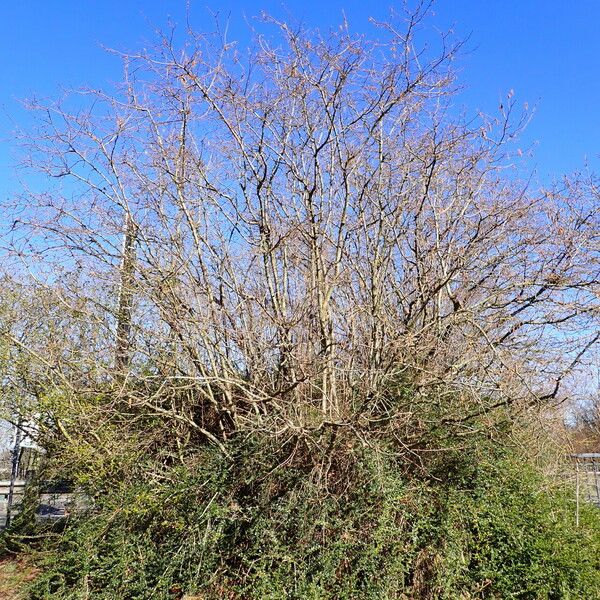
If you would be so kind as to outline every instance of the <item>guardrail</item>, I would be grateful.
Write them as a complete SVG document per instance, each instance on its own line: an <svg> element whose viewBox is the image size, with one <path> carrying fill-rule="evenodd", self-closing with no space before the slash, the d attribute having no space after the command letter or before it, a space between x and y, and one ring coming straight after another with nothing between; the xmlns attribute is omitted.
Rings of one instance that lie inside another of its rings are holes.
<svg viewBox="0 0 600 600"><path fill-rule="evenodd" d="M66 482L53 482L36 482L36 488L38 492L37 507L35 513L36 522L48 522L58 521L76 513L80 513L91 508L92 503L86 495L76 490ZM20 504L24 497L26 487L31 482L24 480L13 480L12 485L12 501L9 502L11 491L11 480L0 480L0 530L5 529L10 522L12 517L16 516L20 510Z"/></svg>

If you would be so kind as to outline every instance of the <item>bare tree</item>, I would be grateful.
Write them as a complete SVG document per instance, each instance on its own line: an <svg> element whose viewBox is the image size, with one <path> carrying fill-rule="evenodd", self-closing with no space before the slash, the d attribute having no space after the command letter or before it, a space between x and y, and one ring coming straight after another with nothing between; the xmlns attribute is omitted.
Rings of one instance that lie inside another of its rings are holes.
<svg viewBox="0 0 600 600"><path fill-rule="evenodd" d="M166 36L153 52L124 57L126 82L112 94L88 90L57 106L31 103L41 120L37 136L27 135L28 164L59 184L39 194L25 193L15 231L28 231L27 243L13 235L12 252L38 260L50 274L45 289L83 328L94 328L93 343L81 342L76 361L70 354L55 366L43 352L39 359L77 390L99 390L113 382L112 411L132 419L153 414L172 424L184 442L193 434L220 445L232 431L260 429L283 435L344 425L358 434L384 422L408 445L422 418L436 418L466 430L471 419L509 403L529 403L560 397L560 385L598 340L598 205L581 186L544 191L518 179L511 150L526 117L516 115L512 98L496 119L453 117L454 78L450 66L460 46L442 36L437 56L416 50L413 39L424 15L422 9L388 24L375 24L377 35L370 41L352 33L346 24L326 36L267 19L278 32L273 41L259 35L252 50L243 51L219 34L201 35L191 32L183 49ZM77 285L56 282L63 273L76 273ZM40 266L31 265L34 276L40 280ZM401 386L410 386L410 396L400 394Z"/></svg>

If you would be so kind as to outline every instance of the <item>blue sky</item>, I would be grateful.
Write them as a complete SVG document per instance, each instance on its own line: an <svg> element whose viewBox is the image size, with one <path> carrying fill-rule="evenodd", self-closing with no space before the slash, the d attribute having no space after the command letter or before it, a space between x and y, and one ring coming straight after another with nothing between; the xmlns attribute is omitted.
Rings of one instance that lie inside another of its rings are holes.
<svg viewBox="0 0 600 600"><path fill-rule="evenodd" d="M442 30L453 28L458 39L469 36L466 53L459 62L462 83L467 87L457 100L469 113L480 109L492 113L509 90L514 89L516 100L536 107L536 114L524 135L523 146L535 144L535 153L529 165L543 181L583 167L586 158L592 168L600 172L600 82L598 62L600 55L600 3L596 0L504 0L439 0L433 7L435 14L428 23ZM11 131L17 126L27 126L27 116L20 108L18 100L33 95L56 96L62 87L104 86L120 78L119 60L101 50L102 45L124 50L135 50L152 40L154 28L165 26L169 17L183 26L185 22L185 0L5 0L0 11L0 44L2 71L0 79L0 195L5 196L17 188L11 167L15 159ZM392 3L387 2L350 0L222 1L191 0L191 22L198 29L211 28L210 8L229 20L231 36L237 38L247 35L243 20L265 10L280 17L290 14L310 25L326 28L338 24L344 11L354 31L368 31L368 16L383 19Z"/></svg>

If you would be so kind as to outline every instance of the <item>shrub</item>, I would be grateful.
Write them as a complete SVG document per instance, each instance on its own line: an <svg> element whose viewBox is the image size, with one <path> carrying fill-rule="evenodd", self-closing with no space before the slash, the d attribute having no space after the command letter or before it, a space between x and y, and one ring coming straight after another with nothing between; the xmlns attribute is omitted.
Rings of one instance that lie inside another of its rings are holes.
<svg viewBox="0 0 600 600"><path fill-rule="evenodd" d="M209 449L188 466L172 467L151 481L125 482L97 501L97 511L89 517L71 520L58 541L46 541L38 560L44 571L31 588L31 598L170 599L197 592L202 598L291 599L499 598L582 599L600 597L600 512L584 506L579 529L574 528L574 502L567 489L551 489L536 470L513 451L480 445L468 452L451 451L418 471L383 448L347 448L340 440L327 456L315 456L298 445L287 449L287 462L263 440L253 438L231 443L231 460Z"/></svg>

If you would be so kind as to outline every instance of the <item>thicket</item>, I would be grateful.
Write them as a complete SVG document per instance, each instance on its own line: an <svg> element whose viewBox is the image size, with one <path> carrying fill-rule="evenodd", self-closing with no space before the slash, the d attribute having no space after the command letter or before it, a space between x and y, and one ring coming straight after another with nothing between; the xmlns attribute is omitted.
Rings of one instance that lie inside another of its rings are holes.
<svg viewBox="0 0 600 600"><path fill-rule="evenodd" d="M594 508L583 506L576 529L573 490L537 461L533 416L548 415L598 341L600 207L594 176L570 178L547 189L519 179L517 135L527 120L510 93L495 117L457 115L453 65L461 46L446 35L422 48L427 4L374 26L373 37L353 34L348 23L324 35L265 17L252 47L240 48L222 33L170 32L151 50L124 57L125 81L113 91L85 90L56 103L31 102L39 128L24 135L25 167L35 172L35 186L1 206L10 225L3 233L0 314L0 379L3 415L35 440L46 456L39 480L68 480L88 498L89 508L48 530L35 522L33 503L4 538L6 552L31 550L43 569L31 590L31 598L168 599L196 593L200 598L599 598L600 525Z"/></svg>
<svg viewBox="0 0 600 600"><path fill-rule="evenodd" d="M515 440L491 440L484 434L475 442L420 456L412 462L384 439L364 446L345 431L330 431L315 439L292 439L284 445L258 435L238 436L227 443L229 457L208 446L185 464L153 470L153 477L131 475L129 465L107 485L106 477L87 473L80 483L95 500L93 511L69 518L62 531L40 538L25 513L8 546L28 548L43 571L30 590L30 598L81 598L130 599L195 597L211 599L315 599L392 598L452 599L463 598L594 599L600 595L600 515L594 506L581 506L579 527L575 527L574 487L547 480Z"/></svg>

